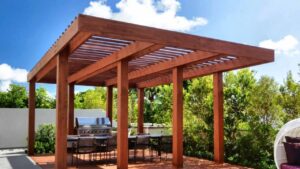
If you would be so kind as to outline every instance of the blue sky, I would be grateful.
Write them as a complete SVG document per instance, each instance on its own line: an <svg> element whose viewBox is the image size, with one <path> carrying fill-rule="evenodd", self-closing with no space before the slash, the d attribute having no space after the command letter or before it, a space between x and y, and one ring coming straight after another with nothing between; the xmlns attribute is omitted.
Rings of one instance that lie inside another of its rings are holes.
<svg viewBox="0 0 300 169"><path fill-rule="evenodd" d="M161 9L159 5L153 5L159 11L175 12L174 17L179 16L185 17L187 22L186 27L182 26L181 29L188 33L258 46L271 47L276 49L276 59L274 63L258 66L251 68L257 71L257 76L266 75L274 77L278 83L282 83L289 69L293 72L295 79L300 80L298 74L298 63L300 63L300 47L299 43L300 37L300 1L296 0L242 0L238 1L234 0L226 0L222 1L212 0L188 0L183 1L169 0L161 0L155 1L151 1L157 4L161 3L166 5ZM0 71L0 86L5 83L21 82L25 80L16 76L20 75L20 69L30 70L43 55L64 30L71 21L80 13L88 13L87 8L92 8L91 13L94 14L97 9L92 7L89 0L29 0L25 1L15 0L0 0L0 14L1 18L0 27L0 34L1 38L0 43L1 48L0 53ZM146 7L145 2L150 0L144 1L144 5L140 6L129 5L125 0L120 4L120 0L110 0L106 1L96 1L101 10L95 13L101 16L105 15L105 9L112 10L107 13L112 17L126 19L133 22L138 17L133 14L126 18L126 12L120 12L120 9L124 10L129 8ZM51 93L55 93L55 85L44 85ZM145 22L152 24L147 17L153 15L141 14L137 14L145 17ZM12 75L5 78L3 77L10 74L1 70L10 70ZM83 87L76 87L78 91L87 89ZM122 8L116 6L118 3L124 7ZM161 26L161 23L157 23L157 27ZM7 65L3 69L3 63ZM138 3L140 0L133 0ZM170 8L166 6L170 4ZM195 20L199 18L203 20Z"/></svg>

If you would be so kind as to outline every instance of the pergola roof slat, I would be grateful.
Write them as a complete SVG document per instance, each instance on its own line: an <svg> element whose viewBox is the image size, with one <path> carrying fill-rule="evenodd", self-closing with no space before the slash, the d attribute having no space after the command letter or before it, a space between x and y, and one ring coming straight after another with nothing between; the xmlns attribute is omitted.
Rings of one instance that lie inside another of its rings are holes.
<svg viewBox="0 0 300 169"><path fill-rule="evenodd" d="M69 80L69 83L72 83L77 81L81 81L86 79L92 74L98 70L105 67L115 63L123 58L125 58L134 54L149 47L153 46L153 44L152 43L140 42L136 42L131 44L116 52L111 55L104 58L89 66L70 76L68 80Z"/></svg>

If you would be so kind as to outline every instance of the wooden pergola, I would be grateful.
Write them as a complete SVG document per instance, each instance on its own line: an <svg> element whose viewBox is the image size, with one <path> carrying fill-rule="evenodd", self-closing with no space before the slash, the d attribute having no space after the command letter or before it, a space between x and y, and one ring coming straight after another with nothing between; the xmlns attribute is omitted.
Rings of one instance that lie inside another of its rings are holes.
<svg viewBox="0 0 300 169"><path fill-rule="evenodd" d="M224 162L223 105L223 95L222 72L270 62L274 61L274 51L267 49L224 41L176 32L143 26L83 15L79 15L71 24L42 58L35 66L28 75L29 86L29 115L28 138L28 155L34 155L35 115L35 83L52 83L57 85L56 124L55 168L60 169L67 168L67 134L73 134L74 122L74 85L107 86L107 116L112 120L112 93L113 87L117 87L118 91L117 112L117 168L124 169L128 167L128 88L138 88L138 132L143 133L144 93L144 88L153 87L159 85L173 83L173 111L172 115L173 153L173 166L178 167L183 167L183 80L213 74L214 118L214 160L219 163Z"/></svg>

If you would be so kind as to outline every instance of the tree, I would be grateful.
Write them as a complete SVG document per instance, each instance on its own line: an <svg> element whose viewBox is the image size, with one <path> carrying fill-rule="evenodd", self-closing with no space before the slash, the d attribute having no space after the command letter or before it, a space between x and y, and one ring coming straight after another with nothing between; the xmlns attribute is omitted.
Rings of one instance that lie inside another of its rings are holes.
<svg viewBox="0 0 300 169"><path fill-rule="evenodd" d="M49 95L46 90L45 88L38 88L36 91L36 108L55 108L55 99L50 96Z"/></svg>
<svg viewBox="0 0 300 169"><path fill-rule="evenodd" d="M248 69L243 69L236 72L236 73L232 71L225 74L224 79L224 126L225 144L225 148L226 156L230 161L235 163L242 160L243 157L240 151L242 148L243 144L236 144L242 137L243 132L248 129L246 110L250 105L251 94L256 82L254 75L254 72Z"/></svg>
<svg viewBox="0 0 300 169"><path fill-rule="evenodd" d="M212 92L213 88L212 83L212 76L205 76L207 77L196 78L188 82L187 92L185 92L184 103L184 147L185 154L205 158L212 159L213 155L213 114L212 103L213 105Z"/></svg>
<svg viewBox="0 0 300 169"><path fill-rule="evenodd" d="M3 106L7 108L26 108L28 104L28 99L26 91L26 88L22 86L14 84L11 84L10 87L6 93L5 102L4 100ZM3 98L3 93L2 96Z"/></svg>
<svg viewBox="0 0 300 169"><path fill-rule="evenodd" d="M129 123L133 123L137 122L137 116L138 112L137 114L138 109L137 100L138 99L137 96L137 90L135 89L129 89L128 106L128 119Z"/></svg>
<svg viewBox="0 0 300 169"><path fill-rule="evenodd" d="M294 80L291 72L288 72L288 74L286 80L285 80L283 85L280 87L280 91L281 95L279 104L283 107L283 111L285 112L286 116L286 117L284 120L284 122L286 122L299 117L300 115L300 85Z"/></svg>
<svg viewBox="0 0 300 169"><path fill-rule="evenodd" d="M251 97L250 104L247 111L248 121L250 127L249 132L246 137L248 140L243 150L244 152L244 159L251 159L251 161L244 160L245 164L249 165L256 168L274 168L273 154L273 141L275 140L275 136L279 128L283 124L281 119L282 119L284 115L282 111L281 107L278 103L279 90L278 86L275 81L271 78L266 76L262 76L253 89L251 93ZM253 158L253 154L255 154L255 158Z"/></svg>
<svg viewBox="0 0 300 169"><path fill-rule="evenodd" d="M93 109L97 108L105 110L106 106L106 91L105 89L100 87L95 87L97 88L86 90L88 91L78 93L75 95L75 99L74 104L76 108L87 109Z"/></svg>
<svg viewBox="0 0 300 169"><path fill-rule="evenodd" d="M145 92L145 98L146 96L145 103L145 110L144 121L147 122L156 123L160 123L170 125L171 123L171 119L172 105L171 107L172 99L172 86L170 85L163 85L154 88L146 89Z"/></svg>

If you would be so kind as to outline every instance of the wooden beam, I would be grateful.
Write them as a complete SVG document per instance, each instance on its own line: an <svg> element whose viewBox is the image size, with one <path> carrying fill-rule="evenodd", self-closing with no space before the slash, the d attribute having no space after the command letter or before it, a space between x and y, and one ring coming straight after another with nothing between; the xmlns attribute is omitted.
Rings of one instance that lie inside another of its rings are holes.
<svg viewBox="0 0 300 169"><path fill-rule="evenodd" d="M112 126L113 120L112 121L112 116L113 100L113 86L107 86L106 105L106 115L109 119L111 123L111 127Z"/></svg>
<svg viewBox="0 0 300 169"><path fill-rule="evenodd" d="M68 97L69 95L68 100L68 134L72 135L73 133L74 135L74 84L72 83L73 84L69 84L68 91Z"/></svg>
<svg viewBox="0 0 300 169"><path fill-rule="evenodd" d="M173 138L173 148L172 146L173 154L173 164L176 168L180 168L183 167L183 72L182 68L177 67L175 68L174 68L172 73L173 87L173 107L172 120L172 124L173 130L172 128Z"/></svg>
<svg viewBox="0 0 300 169"><path fill-rule="evenodd" d="M144 121L144 90L143 88L139 88L137 89L138 97L138 133L144 133L144 125L143 127Z"/></svg>
<svg viewBox="0 0 300 169"><path fill-rule="evenodd" d="M131 57L136 53L140 51L144 50L154 45L152 43L142 42L135 42L110 55L90 65L71 75L68 79L69 83L73 83L87 79L93 75L95 75L93 73L102 69L104 69L112 64L116 63L121 60L127 58Z"/></svg>
<svg viewBox="0 0 300 169"><path fill-rule="evenodd" d="M66 169L67 167L67 122L68 116L67 118L68 100L68 83L67 79L68 75L68 57L69 55L68 50L64 49L60 54L57 60L57 77L56 102L56 125L55 156L55 168L58 169Z"/></svg>
<svg viewBox="0 0 300 169"><path fill-rule="evenodd" d="M213 60L220 57L220 55L213 53L207 52L198 51L182 56L178 57L168 61L164 61L160 63L155 64L129 73L129 81L138 80L136 79L143 78L152 74L163 72L170 70L175 67L182 66L195 63L198 62L204 62L209 60ZM107 86L108 85L112 85L116 84L116 78L113 78L106 81Z"/></svg>
<svg viewBox="0 0 300 169"><path fill-rule="evenodd" d="M27 77L28 81L29 81L34 78L39 71L44 68L47 63L54 57L59 54L64 47L74 38L76 40L74 37L78 34L79 29L78 28L78 18L76 18L66 30L59 38L44 55L40 61L35 65L31 72L30 71ZM73 48L75 49L74 46Z"/></svg>
<svg viewBox="0 0 300 169"><path fill-rule="evenodd" d="M36 81L38 82L50 72L55 68L56 68L57 62L57 56L55 56L36 74Z"/></svg>
<svg viewBox="0 0 300 169"><path fill-rule="evenodd" d="M93 76L98 75L102 73L106 72L112 69L117 67L117 63L113 63L111 64L106 66L101 69L98 70L80 79L75 82L78 83L85 83L84 81L90 78L93 78ZM72 79L72 76L69 78ZM102 84L105 85L105 83ZM72 81L74 80L69 80Z"/></svg>
<svg viewBox="0 0 300 169"><path fill-rule="evenodd" d="M88 32L78 32L78 34L70 41L69 46L69 51L70 55L72 53L78 48L87 40L92 36L92 34Z"/></svg>
<svg viewBox="0 0 300 169"><path fill-rule="evenodd" d="M223 83L222 72L218 72L213 74L213 94L214 100L213 104L214 116L214 161L218 163L223 163L224 161L224 130L223 125L224 121L223 116Z"/></svg>
<svg viewBox="0 0 300 169"><path fill-rule="evenodd" d="M35 137L35 98L35 81L30 81L29 84L29 102L28 106L29 110L28 117L28 155L34 155L34 151Z"/></svg>
<svg viewBox="0 0 300 169"><path fill-rule="evenodd" d="M188 70L184 71L183 76L184 80L190 79L194 78L208 75L217 72L222 72L237 69L255 65L258 65L263 63L263 61L258 61L254 59L244 58L239 58L235 60L222 63L204 67L196 69ZM172 82L172 78L171 75L164 75L166 76L161 76L150 80L138 83L136 86L141 88L145 88L152 87L165 84L168 84Z"/></svg>
<svg viewBox="0 0 300 169"><path fill-rule="evenodd" d="M117 116L117 168L120 169L127 169L128 167L128 62L124 60L122 60L118 62L117 69L117 77L118 81L117 85L118 91L118 100L117 105L118 103Z"/></svg>
<svg viewBox="0 0 300 169"><path fill-rule="evenodd" d="M235 56L255 58L259 60L270 61L274 61L274 51L272 50L241 44L220 40L182 33L165 30L127 23L95 17L84 15L79 15L79 26L81 31L86 31L101 36L105 35L106 37L123 39L149 42L163 45L168 46L177 47L196 50L218 53L226 55Z"/></svg>

